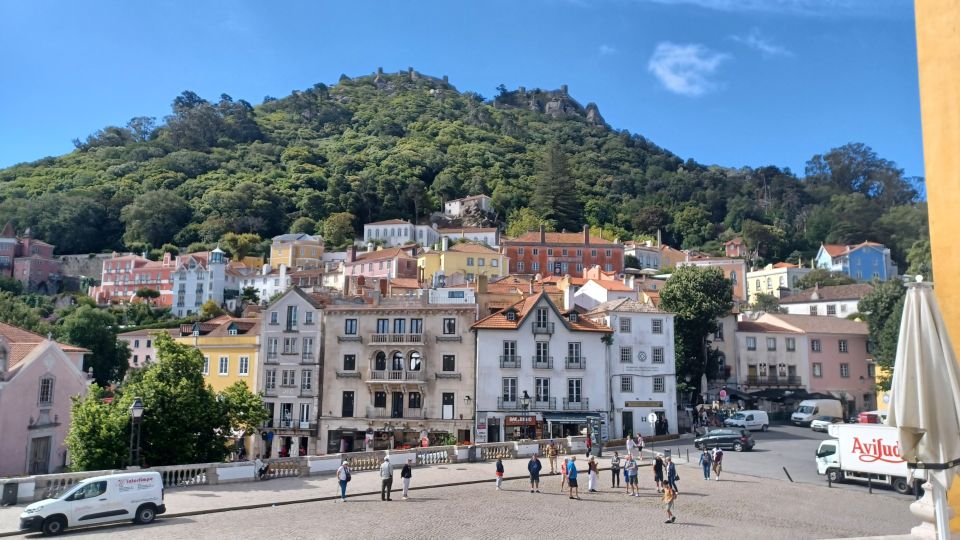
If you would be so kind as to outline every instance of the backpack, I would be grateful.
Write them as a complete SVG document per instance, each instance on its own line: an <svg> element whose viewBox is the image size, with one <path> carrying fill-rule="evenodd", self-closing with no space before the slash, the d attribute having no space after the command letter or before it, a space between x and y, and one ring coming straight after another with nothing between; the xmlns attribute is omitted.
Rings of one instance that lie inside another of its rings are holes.
<svg viewBox="0 0 960 540"><path fill-rule="evenodd" d="M345 474L345 481L349 483L351 481L352 477L351 473L350 473L349 469L346 469L344 470Z"/></svg>

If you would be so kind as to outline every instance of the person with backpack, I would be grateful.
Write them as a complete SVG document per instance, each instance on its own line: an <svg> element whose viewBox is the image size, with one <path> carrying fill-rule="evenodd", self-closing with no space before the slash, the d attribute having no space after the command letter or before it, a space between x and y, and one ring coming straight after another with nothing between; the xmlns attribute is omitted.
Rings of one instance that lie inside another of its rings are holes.
<svg viewBox="0 0 960 540"><path fill-rule="evenodd" d="M351 472L347 461L343 461L336 473L340 489L341 501L346 502L346 495L345 495L347 484L352 478Z"/></svg>
<svg viewBox="0 0 960 540"><path fill-rule="evenodd" d="M662 494L664 483L664 468L665 466L662 453L657 453L653 467L654 476L654 480L657 487L657 492Z"/></svg>
<svg viewBox="0 0 960 540"><path fill-rule="evenodd" d="M711 452L704 445L704 447L699 458L699 463L702 467L703 471L704 479L708 481L710 480L711 473L712 457Z"/></svg>
<svg viewBox="0 0 960 540"><path fill-rule="evenodd" d="M412 476L412 469L411 467L412 459L407 459L406 462L401 471L402 487L403 492L402 499L407 501L408 495L410 483Z"/></svg>
<svg viewBox="0 0 960 540"><path fill-rule="evenodd" d="M502 482L504 474L504 466L502 462L502 459L498 458L495 465L496 488L499 492L502 488Z"/></svg>
<svg viewBox="0 0 960 540"><path fill-rule="evenodd" d="M611 488L620 487L620 463L621 461L618 452L615 451L610 463L611 477Z"/></svg>
<svg viewBox="0 0 960 540"><path fill-rule="evenodd" d="M538 458L538 456L535 452L528 462L528 471L530 478L530 493L540 493L539 486L539 480L540 472L542 469L542 464Z"/></svg>
<svg viewBox="0 0 960 540"><path fill-rule="evenodd" d="M719 481L722 468L723 451L720 447L715 447L713 454L713 471L716 477L716 481Z"/></svg>

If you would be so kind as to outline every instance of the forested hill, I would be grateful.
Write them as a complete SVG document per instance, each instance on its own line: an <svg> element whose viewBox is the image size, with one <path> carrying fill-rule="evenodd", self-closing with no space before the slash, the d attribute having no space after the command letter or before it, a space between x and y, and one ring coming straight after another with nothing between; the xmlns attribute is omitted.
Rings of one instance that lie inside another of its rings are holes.
<svg viewBox="0 0 960 540"><path fill-rule="evenodd" d="M499 219L521 225L540 218L559 229L589 223L623 239L663 231L664 240L679 246L716 250L720 242L740 233L767 261L812 254L822 241L855 243L870 239L888 244L901 264L916 242L926 238L926 209L899 168L856 143L811 157L804 178L774 167L730 169L685 161L636 134L610 129L594 104L581 105L563 89L552 91L500 88L491 100L412 71L351 78L343 76L335 86L318 85L277 100L269 97L257 106L225 96L209 101L187 91L173 101L171 115L163 119L135 118L125 127L107 127L76 143L75 152L0 170L0 224L11 219L20 231L29 225L35 235L57 245L59 253L80 253L122 248L215 242L228 232L251 232L266 238L292 229L324 232L323 223L333 214L341 224L349 211L355 231L368 221L391 218L423 219L449 199L477 193L491 194Z"/></svg>

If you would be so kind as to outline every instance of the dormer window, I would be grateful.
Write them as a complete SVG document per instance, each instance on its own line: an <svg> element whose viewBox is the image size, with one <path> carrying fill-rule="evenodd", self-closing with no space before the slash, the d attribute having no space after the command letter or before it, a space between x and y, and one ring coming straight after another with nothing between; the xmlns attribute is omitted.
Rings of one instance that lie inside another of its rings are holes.
<svg viewBox="0 0 960 540"><path fill-rule="evenodd" d="M228 334L232 336L234 336L238 335L238 331L236 325L231 325L228 330Z"/></svg>
<svg viewBox="0 0 960 540"><path fill-rule="evenodd" d="M568 316L569 322L575 323L578 322L578 313L574 312L571 312Z"/></svg>
<svg viewBox="0 0 960 540"><path fill-rule="evenodd" d="M506 312L506 319L509 321L516 321L516 312L512 310Z"/></svg>

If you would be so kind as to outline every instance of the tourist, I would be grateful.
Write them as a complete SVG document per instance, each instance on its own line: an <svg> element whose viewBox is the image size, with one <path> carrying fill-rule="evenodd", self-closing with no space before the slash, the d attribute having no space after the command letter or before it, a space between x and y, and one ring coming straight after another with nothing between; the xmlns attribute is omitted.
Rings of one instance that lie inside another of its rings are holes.
<svg viewBox="0 0 960 540"><path fill-rule="evenodd" d="M547 447L547 454L548 460L550 467L550 475L556 474L556 469L558 450L556 442L551 438Z"/></svg>
<svg viewBox="0 0 960 540"><path fill-rule="evenodd" d="M340 489L341 502L346 502L346 495L345 495L347 484L351 479L351 472L347 461L343 461L336 473Z"/></svg>
<svg viewBox="0 0 960 540"><path fill-rule="evenodd" d="M634 456L636 449L636 443L632 435L627 437L626 444L626 451L629 456Z"/></svg>
<svg viewBox="0 0 960 540"><path fill-rule="evenodd" d="M636 445L638 457L642 463L642 454L644 447L645 442L643 438L642 434L638 433L636 436Z"/></svg>
<svg viewBox="0 0 960 540"><path fill-rule="evenodd" d="M598 465L594 457L590 456L588 463L588 492L597 492L598 474Z"/></svg>
<svg viewBox="0 0 960 540"><path fill-rule="evenodd" d="M631 456L628 460L626 468L627 470L627 492L629 496L639 497L638 479L639 467L638 460Z"/></svg>
<svg viewBox="0 0 960 540"><path fill-rule="evenodd" d="M401 471L402 487L403 493L402 500L408 500L408 495L410 483L412 476L412 467L411 469L412 459L408 458L404 466Z"/></svg>
<svg viewBox="0 0 960 540"><path fill-rule="evenodd" d="M592 446L592 439L590 433L588 432L586 436L586 457L590 457L591 456Z"/></svg>
<svg viewBox="0 0 960 540"><path fill-rule="evenodd" d="M723 452L721 448L716 447L713 452L713 471L715 474L716 480L719 481L722 467Z"/></svg>
<svg viewBox="0 0 960 540"><path fill-rule="evenodd" d="M677 489L676 482L679 478L675 465L670 456L665 457L666 477L666 485L671 488L676 496L680 491Z"/></svg>
<svg viewBox="0 0 960 540"><path fill-rule="evenodd" d="M391 494L393 478L393 468L390 462L389 457L385 457L383 462L380 467L381 489L381 497L382 501L391 501Z"/></svg>
<svg viewBox="0 0 960 540"><path fill-rule="evenodd" d="M538 458L538 456L535 452L528 463L528 470L530 478L530 493L540 493L539 486L539 476L542 469L542 464Z"/></svg>
<svg viewBox="0 0 960 540"><path fill-rule="evenodd" d="M496 484L496 488L498 491L501 490L502 482L504 474L504 467L502 459L498 458L495 465Z"/></svg>
<svg viewBox="0 0 960 540"><path fill-rule="evenodd" d="M561 481L560 492L562 493L567 485L568 467L569 462L569 458L565 458L563 461L561 471Z"/></svg>
<svg viewBox="0 0 960 540"><path fill-rule="evenodd" d="M611 488L620 487L620 458L618 452L615 451L610 465L611 475Z"/></svg>
<svg viewBox="0 0 960 540"><path fill-rule="evenodd" d="M655 457L655 461L653 466L654 478L658 493L662 493L664 485L663 481L664 479L664 461L662 453L657 453Z"/></svg>
<svg viewBox="0 0 960 540"><path fill-rule="evenodd" d="M666 506L667 519L664 523L674 523L676 520L676 518L672 511L676 497L676 492L668 486L664 490L664 494L663 501Z"/></svg>
<svg viewBox="0 0 960 540"><path fill-rule="evenodd" d="M704 444L701 454L699 458L699 462L702 467L703 471L704 479L710 481L711 473L712 457L711 453Z"/></svg>
<svg viewBox="0 0 960 540"><path fill-rule="evenodd" d="M256 455L255 462L254 462L257 478L263 481L269 473L269 464L265 464L261 459L260 453Z"/></svg>
<svg viewBox="0 0 960 540"><path fill-rule="evenodd" d="M580 499L579 495L577 478L578 472L576 466L576 456L571 456L567 468L567 482L569 486L569 499ZM574 496L575 492L577 496Z"/></svg>

